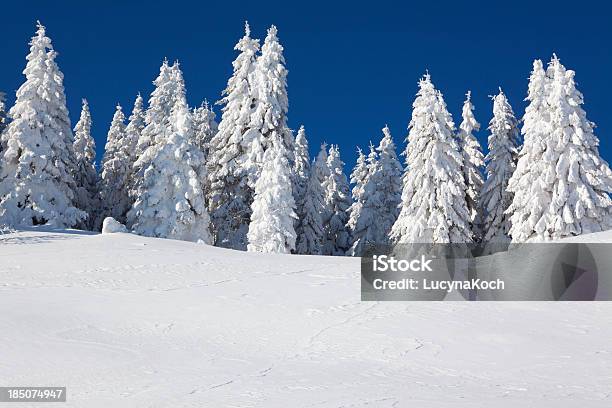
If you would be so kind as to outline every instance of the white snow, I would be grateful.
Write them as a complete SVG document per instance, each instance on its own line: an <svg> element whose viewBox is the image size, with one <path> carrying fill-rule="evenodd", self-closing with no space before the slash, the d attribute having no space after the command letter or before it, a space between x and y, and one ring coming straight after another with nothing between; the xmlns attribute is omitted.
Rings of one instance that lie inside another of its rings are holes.
<svg viewBox="0 0 612 408"><path fill-rule="evenodd" d="M111 217L107 217L103 220L102 229L102 234L123 233L128 232L126 226L118 221Z"/></svg>
<svg viewBox="0 0 612 408"><path fill-rule="evenodd" d="M187 242L143 237L130 234L98 235L71 230L60 231L35 229L0 236L0 382L4 385L49 385L69 387L66 407L284 407L541 407L610 407L612 400L612 303L512 302L497 303L437 302L360 302L359 258L246 253ZM612 231L586 236L589 241L612 241Z"/></svg>

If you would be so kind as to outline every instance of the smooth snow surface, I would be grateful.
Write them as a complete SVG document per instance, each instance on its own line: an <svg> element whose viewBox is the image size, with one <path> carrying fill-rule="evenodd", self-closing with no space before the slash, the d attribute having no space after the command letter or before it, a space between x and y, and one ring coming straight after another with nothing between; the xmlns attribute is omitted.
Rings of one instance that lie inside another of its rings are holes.
<svg viewBox="0 0 612 408"><path fill-rule="evenodd" d="M359 258L277 255L239 252L186 242L141 237L129 234L92 235L75 231L34 230L0 235L0 385L68 386L68 402L61 407L267 407L487 407L612 407L612 303L511 303L444 303L360 302ZM592 241L612 241L612 232L589 236Z"/></svg>

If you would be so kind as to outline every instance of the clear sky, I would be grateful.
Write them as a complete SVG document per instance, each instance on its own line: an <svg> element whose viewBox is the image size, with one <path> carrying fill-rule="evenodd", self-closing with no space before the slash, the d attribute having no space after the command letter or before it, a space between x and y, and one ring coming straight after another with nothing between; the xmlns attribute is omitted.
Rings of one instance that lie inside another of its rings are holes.
<svg viewBox="0 0 612 408"><path fill-rule="evenodd" d="M94 134L100 156L116 102L121 103L128 116L137 92L148 98L163 57L180 60L185 76L190 104L197 105L205 98L212 102L218 100L232 69L235 42L243 35L244 20L250 21L254 37L263 39L268 25L277 24L289 71L289 124L293 129L305 124L313 154L322 141L339 144L343 160L350 166L354 165L356 145L367 147L369 140L378 143L383 125L388 124L399 149L403 150L418 78L428 69L437 88L442 91L457 125L460 121L461 106L467 90L472 90L477 120L484 126L477 136L486 145L486 125L490 119L492 106L489 97L500 85L509 97L517 116L522 116L529 75L533 59L540 58L547 62L555 51L566 67L575 70L578 87L585 94L587 117L597 123L602 155L609 161L612 157L612 121L610 102L612 65L610 7L582 1L566 5L562 2L471 2L463 1L375 2L359 5L355 2L296 2L178 1L165 2L109 1L59 1L3 2L0 14L0 90L7 92L9 105L13 102L15 91L23 81L22 75L30 37L34 34L36 20L41 19L59 54L58 63L64 73L68 105L73 125L78 119L81 97L89 100L94 122Z"/></svg>

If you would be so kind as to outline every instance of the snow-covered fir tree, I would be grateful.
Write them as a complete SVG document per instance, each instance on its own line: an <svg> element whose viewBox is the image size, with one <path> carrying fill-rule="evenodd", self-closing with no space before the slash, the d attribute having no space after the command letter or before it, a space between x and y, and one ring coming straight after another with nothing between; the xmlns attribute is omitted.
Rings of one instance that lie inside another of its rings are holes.
<svg viewBox="0 0 612 408"><path fill-rule="evenodd" d="M136 167L143 169L142 183L138 185L133 206L128 213L128 223L136 234L147 236L211 243L212 239L209 228L210 221L205 204L202 182L206 176L203 153L191 143L193 139L193 123L191 113L186 102L184 82L179 66L175 63L171 78L175 82L174 87L173 103L168 120L168 128L162 130L154 136L152 143L137 160Z"/></svg>
<svg viewBox="0 0 612 408"><path fill-rule="evenodd" d="M160 72L158 76L153 82L155 88L150 97L148 103L148 108L145 114L145 126L142 131L137 144L136 155L139 156L159 138L164 139L168 134L170 111L173 105L176 89L176 83L173 78L173 69L165 58L160 68Z"/></svg>
<svg viewBox="0 0 612 408"><path fill-rule="evenodd" d="M360 256L368 245L387 245L389 234L399 214L399 205L401 201L401 194L402 186L401 181L402 167L397 157L394 144L389 130L386 126L383 130L383 137L376 151L372 148L368 160L368 170L359 199L362 203L359 213L354 216L354 220L349 220L349 227L352 227L352 236L353 240L349 255Z"/></svg>
<svg viewBox="0 0 612 408"><path fill-rule="evenodd" d="M541 62L535 61L527 100L531 103L525 113L523 132L525 141L520 153L516 169L508 184L508 190L514 194L513 200L507 212L512 215L510 233L513 242L531 242L555 240L566 237L606 230L612 227L611 211L612 175L608 163L601 158L598 150L599 140L593 133L594 124L588 120L582 106L584 96L575 88L574 71L566 69L554 55L544 76Z"/></svg>
<svg viewBox="0 0 612 408"><path fill-rule="evenodd" d="M389 129L386 125L382 130L383 136L377 148L378 156L378 160L370 178L368 182L376 192L378 199L374 200L376 216L375 242L378 244L387 244L389 235L392 227L399 216L402 190L402 166L397 156L396 147Z"/></svg>
<svg viewBox="0 0 612 408"><path fill-rule="evenodd" d="M209 145L212 138L218 131L218 125L215 119L216 115L206 100L205 100L200 107L194 108L192 113L194 126L194 130L193 135L194 139L192 143L201 150L204 154L205 159L208 159Z"/></svg>
<svg viewBox="0 0 612 408"><path fill-rule="evenodd" d="M255 187L255 192L248 234L248 251L254 252L277 253L289 253L295 249L296 235L294 224L296 217L292 186L292 170L289 163L287 150L280 138L272 142L265 152L263 166Z"/></svg>
<svg viewBox="0 0 612 408"><path fill-rule="evenodd" d="M412 118L409 127L406 168L403 180L402 202L400 214L392 229L391 238L394 243L415 243L420 242L443 243L472 243L472 236L469 226L469 214L465 197L465 184L461 169L463 161L454 136L453 122L440 93L436 91L429 75L427 73L419 82L419 90L413 105Z"/></svg>
<svg viewBox="0 0 612 408"><path fill-rule="evenodd" d="M248 24L245 24L245 36L234 47L240 53L233 63L233 75L229 80L220 103L224 105L218 132L211 140L208 161L208 176L210 187L208 202L214 232L215 244L223 247L246 250L248 225L250 220L250 209L253 191L248 184L248 174L242 163L247 151L247 146L244 141L244 134L248 131L254 103L253 88L250 79L254 70L256 55L259 49L259 41L251 38Z"/></svg>
<svg viewBox="0 0 612 408"><path fill-rule="evenodd" d="M482 243L492 242L499 243L509 242L510 216L505 213L512 201L513 194L507 191L508 182L515 169L519 143L518 124L511 106L508 101L506 96L500 88L499 94L493 97L493 117L489 124L488 153L485 159L487 177L482 189L481 199L482 213L484 217Z"/></svg>
<svg viewBox="0 0 612 408"><path fill-rule="evenodd" d="M132 167L137 158L138 148L138 143L141 138L142 132L146 126L145 117L145 113L143 105L143 97L138 93L134 103L132 111L128 119L128 123L125 130L124 146L129 156L130 167Z"/></svg>
<svg viewBox="0 0 612 408"><path fill-rule="evenodd" d="M30 43L30 53L26 56L27 64L24 73L26 80L17 91L15 104L8 113L12 120L1 137L1 144L6 148L2 153L2 167L0 171L0 224L11 226L48 224L60 227L73 227L88 215L74 205L76 185L74 177L76 170L76 162L73 147L73 139L63 86L63 76L55 60L57 55L53 48L50 38L46 36L45 27L38 23L37 31Z"/></svg>
<svg viewBox="0 0 612 408"><path fill-rule="evenodd" d="M304 126L301 126L298 131L295 141L294 163L293 172L294 177L292 182L294 190L294 197L297 207L297 212L299 216L302 212L300 208L305 196L310 173L310 158L307 138Z"/></svg>
<svg viewBox="0 0 612 408"><path fill-rule="evenodd" d="M145 113L145 125L140 134L135 151L135 160L130 170L129 194L132 205L138 194L138 190L144 182L144 168L140 165L144 162L138 160L150 146L154 145L159 140L166 140L170 133L169 124L170 112L175 101L176 85L174 78L173 67L171 67L166 59L163 60L158 77L153 82L155 88L151 94L148 103L148 107Z"/></svg>
<svg viewBox="0 0 612 408"><path fill-rule="evenodd" d="M370 153L367 160L361 149L357 150L358 155L355 167L350 175L350 183L354 185L351 191L352 199L352 203L348 211L349 215L347 225L351 247L346 255L355 256L359 256L362 252L363 247L368 240L367 234L368 226L365 225L366 218L363 213L364 209L364 204L366 200L365 187L370 174L369 170L376 165L377 157L375 147L370 143ZM372 217L367 217L370 222Z"/></svg>
<svg viewBox="0 0 612 408"><path fill-rule="evenodd" d="M127 151L125 142L126 134L125 116L120 105L118 103L107 136L104 155L101 164L101 173L99 186L101 207L95 226L99 230L105 217L112 217L120 223L125 223L127 211L130 209L131 203L129 195L129 182L128 178L130 171L129 152Z"/></svg>
<svg viewBox="0 0 612 408"><path fill-rule="evenodd" d="M474 240L479 240L482 233L482 220L479 203L480 194L483 184L482 170L484 165L484 158L480 144L473 133L480 129L480 125L476 120L473 113L474 107L471 101L471 91L467 91L466 98L462 110L462 121L459 128L457 139L463 159L462 163L462 167L466 189L466 201L470 218L470 228L473 234Z"/></svg>
<svg viewBox="0 0 612 408"><path fill-rule="evenodd" d="M255 108L251 118L250 129L244 134L244 141L249 147L244 165L249 173L249 181L253 186L257 179L262 166L263 154L268 147L271 141L281 140L285 145L289 155L290 164L293 164L294 143L292 133L287 126L288 99L287 94L287 71L283 54L283 48L278 39L276 26L271 26L268 30L260 55L257 59L251 80L253 85Z"/></svg>
<svg viewBox="0 0 612 408"><path fill-rule="evenodd" d="M7 116L5 102L6 101L5 97L5 93L0 91L0 135L2 134L7 125ZM2 147L0 144L0 152L2 151Z"/></svg>
<svg viewBox="0 0 612 408"><path fill-rule="evenodd" d="M146 125L145 118L145 113L142 96L138 93L133 106L132 112L128 119L128 123L125 129L125 136L122 143L126 152L127 156L126 160L128 169L127 178L127 188L130 201L130 208L133 203L132 198L133 193L136 189L138 180L135 176L136 169L134 167L136 161L140 154L138 144L141 139L142 131Z"/></svg>
<svg viewBox="0 0 612 408"><path fill-rule="evenodd" d="M349 237L349 233L346 225L348 220L348 210L352 204L351 199L348 181L343 169L344 164L340 158L339 148L335 145L331 145L327 159L327 163L329 174L323 184L325 192L325 202L328 209L324 214L328 216L322 219L325 230L325 237L323 247L323 255L337 255L341 256L345 255L350 246Z"/></svg>
<svg viewBox="0 0 612 408"><path fill-rule="evenodd" d="M96 215L99 210L98 181L98 175L95 166L95 142L91 134L92 121L87 100L83 98L80 118L74 129L74 148L77 167L77 172L75 176L76 186L77 184L75 200L78 208L86 209L89 218L80 222L77 226L81 228L90 230L94 228Z"/></svg>
<svg viewBox="0 0 612 408"><path fill-rule="evenodd" d="M322 184L327 180L329 173L329 169L327 166L327 145L323 144L318 155L311 167L306 189L302 203L299 204L300 212L298 219L298 225L296 229L297 238L296 247L296 253L301 254L320 255L322 254L325 231L323 225L323 219L328 217L328 208L325 200L326 194Z"/></svg>

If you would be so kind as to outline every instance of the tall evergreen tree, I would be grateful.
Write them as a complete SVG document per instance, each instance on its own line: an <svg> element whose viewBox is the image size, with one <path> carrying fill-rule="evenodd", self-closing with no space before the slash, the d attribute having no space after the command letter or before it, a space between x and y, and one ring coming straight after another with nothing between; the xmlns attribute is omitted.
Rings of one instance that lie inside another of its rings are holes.
<svg viewBox="0 0 612 408"><path fill-rule="evenodd" d="M473 133L480 129L480 125L476 120L473 113L474 107L471 101L471 92L468 90L462 111L462 119L457 137L459 148L463 158L462 165L464 180L466 187L466 201L469 213L470 227L473 234L474 240L480 240L482 233L482 219L479 206L480 194L483 184L482 170L484 166L484 158L480 144Z"/></svg>
<svg viewBox="0 0 612 408"><path fill-rule="evenodd" d="M152 143L137 160L136 167L143 169L143 179L136 192L134 204L126 216L135 233L146 236L212 243L209 227L210 221L205 205L202 181L206 176L203 153L191 143L193 139L193 123L191 114L186 101L184 81L177 62L172 69L171 79L174 83L170 116L167 120L168 127L155 135Z"/></svg>
<svg viewBox="0 0 612 408"><path fill-rule="evenodd" d="M145 116L145 111L143 105L143 97L138 93L134 103L134 105L125 130L125 136L123 145L127 154L127 165L128 169L127 180L127 186L130 203L130 208L133 203L133 194L137 187L138 179L136 175L135 163L141 153L138 146L143 131L146 125Z"/></svg>
<svg viewBox="0 0 612 408"><path fill-rule="evenodd" d="M301 212L300 213L296 230L297 235L296 252L300 254L321 255L323 242L325 237L325 233L323 225L323 218L328 216L328 210L325 198L326 194L323 185L327 179L329 174L329 170L327 166L327 146L323 144L317 157L311 167L307 185L303 201L300 205Z"/></svg>
<svg viewBox="0 0 612 408"><path fill-rule="evenodd" d="M194 131L193 133L194 139L192 143L204 153L205 160L208 158L210 142L218 130L218 125L215 119L216 115L206 100L205 100L199 108L194 108L192 113L194 125Z"/></svg>
<svg viewBox="0 0 612 408"><path fill-rule="evenodd" d="M413 105L412 118L409 127L406 168L403 180L402 203L400 214L392 229L391 238L394 243L414 243L421 242L444 243L472 243L472 236L469 226L469 214L465 197L465 185L461 171L462 161L454 135L454 126L440 93L436 91L428 73L419 82L419 91Z"/></svg>
<svg viewBox="0 0 612 408"><path fill-rule="evenodd" d="M308 143L304 126L301 126L298 131L295 141L294 164L293 169L294 179L292 183L294 188L294 196L297 207L297 212L299 216L302 212L300 207L306 193L308 181L310 174L310 160Z"/></svg>
<svg viewBox="0 0 612 408"><path fill-rule="evenodd" d="M264 161L260 176L255 186L255 194L252 206L252 214L248 234L248 251L272 253L289 253L295 249L296 235L294 228L294 222L296 218L291 178L292 174L288 159L288 152L279 137L269 146L264 155Z"/></svg>
<svg viewBox="0 0 612 408"><path fill-rule="evenodd" d="M5 102L5 93L0 91L0 135L2 134L5 129L7 125L7 116ZM0 152L2 151L2 147L0 144Z"/></svg>
<svg viewBox="0 0 612 408"><path fill-rule="evenodd" d="M60 227L73 227L88 215L74 205L76 184L74 177L76 170L76 161L73 148L73 139L63 86L63 75L55 61L57 54L54 50L50 39L46 36L45 27L38 23L36 35L30 41L30 52L26 58L28 62L23 72L26 79L16 93L16 101L9 114L12 120L1 137L1 145L5 146L0 173L0 224L11 226L48 224Z"/></svg>
<svg viewBox="0 0 612 408"><path fill-rule="evenodd" d="M242 163L246 153L245 133L250 129L249 125L254 103L252 77L256 59L256 54L259 49L259 40L251 39L249 25L245 24L245 36L234 47L240 53L233 63L233 75L229 80L220 103L225 105L222 110L222 115L218 133L211 139L208 162L208 175L210 186L208 203L212 220L216 245L224 247L245 250L247 243L246 236L250 219L250 209L253 191L248 184L248 175Z"/></svg>
<svg viewBox="0 0 612 408"><path fill-rule="evenodd" d="M513 195L507 189L509 180L515 170L519 144L518 125L513 110L501 88L499 94L493 97L493 115L488 128L490 132L488 139L488 153L485 159L487 177L482 189L481 204L484 217L482 243L494 242L499 243L509 242L510 216L504 213L511 204Z"/></svg>
<svg viewBox="0 0 612 408"><path fill-rule="evenodd" d="M100 204L98 194L98 177L95 165L95 142L91 134L92 121L87 100L83 98L80 118L74 129L74 148L77 165L77 172L75 176L75 180L77 185L76 192L76 199L77 207L86 210L88 214L88 218L76 225L81 228L90 230L94 228L95 220Z"/></svg>
<svg viewBox="0 0 612 408"><path fill-rule="evenodd" d="M138 143L141 138L142 133L146 125L145 117L145 113L143 105L143 99L139 92L136 97L131 114L128 119L128 123L125 130L124 146L129 154L129 159L130 167L132 167L138 156Z"/></svg>
<svg viewBox="0 0 612 408"><path fill-rule="evenodd" d="M129 153L126 148L125 142L126 136L125 116L120 105L118 103L109 129L105 146L105 150L101 165L101 173L99 186L101 207L95 227L99 230L105 217L112 217L120 223L126 223L126 213L130 208L131 201L129 197L129 182L128 178L130 173L129 158Z"/></svg>
<svg viewBox="0 0 612 408"><path fill-rule="evenodd" d="M158 77L153 82L155 88L151 94L145 115L144 122L145 120L144 128L141 130L135 151L134 160L130 168L129 193L130 203L133 205L144 182L144 169L143 164L146 162L137 160L142 157L145 151L159 140L165 141L170 133L170 112L175 100L176 88L176 82L173 77L174 76L173 69L169 64L166 58L163 60Z"/></svg>
<svg viewBox="0 0 612 408"><path fill-rule="evenodd" d="M601 231L611 228L612 201L609 196L612 191L612 174L607 162L602 159L598 152L599 139L593 134L594 124L588 120L582 106L584 96L575 88L574 71L566 69L554 55L543 78L541 63L535 62L531 80L537 83L530 84L528 98L530 105L525 115L523 131L525 142L520 152L516 170L509 182L508 190L515 195L508 211L511 216L510 234L513 242L549 241L571 236ZM538 92L543 89L543 95Z"/></svg>
<svg viewBox="0 0 612 408"><path fill-rule="evenodd" d="M277 37L277 28L273 25L268 30L260 55L257 59L251 79L253 86L253 92L255 108L251 118L250 129L244 134L244 143L249 146L248 151L244 165L248 171L250 184L253 185L257 179L262 166L263 154L273 140L281 140L285 145L289 155L290 164L293 164L293 136L287 125L288 100L287 93L287 71L283 54L283 48Z"/></svg>
<svg viewBox="0 0 612 408"><path fill-rule="evenodd" d="M145 126L142 130L137 144L136 155L141 156L147 148L152 145L159 139L164 140L168 136L169 126L170 111L173 105L176 91L176 81L172 78L175 74L173 69L165 58L160 68L160 72L158 76L153 82L155 88L150 97L147 110L145 114Z"/></svg>
<svg viewBox="0 0 612 408"><path fill-rule="evenodd" d="M348 220L348 211L351 205L351 200L348 181L346 176L343 170L344 164L340 158L340 154L338 146L332 145L329 150L329 154L327 160L327 165L329 170L329 174L323 185L326 194L325 199L326 205L330 211L325 214L329 216L323 219L323 223L326 235L323 246L323 255L345 255L350 246L348 230L346 225Z"/></svg>

